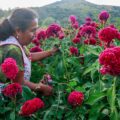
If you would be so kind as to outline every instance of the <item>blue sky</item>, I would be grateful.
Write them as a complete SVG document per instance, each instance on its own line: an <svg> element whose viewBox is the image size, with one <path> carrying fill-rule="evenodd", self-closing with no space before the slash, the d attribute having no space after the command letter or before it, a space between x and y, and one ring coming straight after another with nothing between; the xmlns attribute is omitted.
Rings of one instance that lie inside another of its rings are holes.
<svg viewBox="0 0 120 120"><path fill-rule="evenodd" d="M57 1L62 1L60 0L0 0L0 8L5 10L6 9L18 7L32 7L30 6L35 7L37 6L37 7L46 5ZM87 1L98 4L103 5L103 4L106 5L115 5L120 6L120 0L85 0Z"/></svg>

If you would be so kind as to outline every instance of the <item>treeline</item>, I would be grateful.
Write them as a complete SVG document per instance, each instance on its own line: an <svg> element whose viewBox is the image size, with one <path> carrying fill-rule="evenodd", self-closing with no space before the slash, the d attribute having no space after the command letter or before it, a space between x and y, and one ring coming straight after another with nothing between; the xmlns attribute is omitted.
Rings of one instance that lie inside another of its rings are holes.
<svg viewBox="0 0 120 120"><path fill-rule="evenodd" d="M105 10L107 10L111 15L110 22L118 26L119 28L120 24L120 17L119 10L120 12L120 7L111 6L107 6L97 5L90 3L84 0L63 0L56 2L52 4L42 7L36 7L32 8L34 9L38 12L39 16L39 20L40 24L44 26L49 24L53 22L55 22L59 23L64 26L65 25L67 24L68 18L72 13L78 17L78 21L82 24L84 21L84 20L86 17L87 16L91 17L92 19L97 21L98 20L97 17L100 11ZM1 10L0 11L0 18L7 17L12 10L5 11Z"/></svg>

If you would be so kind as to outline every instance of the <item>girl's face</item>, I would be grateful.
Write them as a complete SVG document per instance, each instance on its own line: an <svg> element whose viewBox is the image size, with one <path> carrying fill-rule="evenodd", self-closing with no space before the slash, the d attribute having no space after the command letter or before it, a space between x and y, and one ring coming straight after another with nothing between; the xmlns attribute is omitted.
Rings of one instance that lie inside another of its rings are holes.
<svg viewBox="0 0 120 120"><path fill-rule="evenodd" d="M29 27L23 32L21 31L19 31L18 41L19 41L21 45L26 45L30 44L34 37L35 37L35 33L38 27L38 19L34 19L31 23Z"/></svg>

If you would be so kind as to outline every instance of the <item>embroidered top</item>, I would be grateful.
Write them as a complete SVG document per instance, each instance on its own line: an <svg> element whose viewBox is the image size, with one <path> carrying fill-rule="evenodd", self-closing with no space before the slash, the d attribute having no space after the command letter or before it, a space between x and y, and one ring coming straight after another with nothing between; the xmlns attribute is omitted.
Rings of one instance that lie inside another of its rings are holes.
<svg viewBox="0 0 120 120"><path fill-rule="evenodd" d="M10 36L9 38L4 41L1 41L0 44L0 65L4 60L6 58L11 57L15 59L20 70L24 70L24 79L26 80L30 80L31 72L31 64L30 55L29 57L26 55L24 47L23 48L14 36ZM3 76L1 80L0 78L0 82L4 81L5 82L3 78ZM2 75L1 71L0 73L0 77Z"/></svg>

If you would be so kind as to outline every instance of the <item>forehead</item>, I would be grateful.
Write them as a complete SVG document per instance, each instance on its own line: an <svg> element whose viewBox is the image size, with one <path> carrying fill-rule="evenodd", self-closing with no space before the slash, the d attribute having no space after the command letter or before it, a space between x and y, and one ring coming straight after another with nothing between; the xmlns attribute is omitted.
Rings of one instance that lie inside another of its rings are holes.
<svg viewBox="0 0 120 120"><path fill-rule="evenodd" d="M38 27L38 19L37 18L32 20L30 25L28 29L37 29Z"/></svg>

